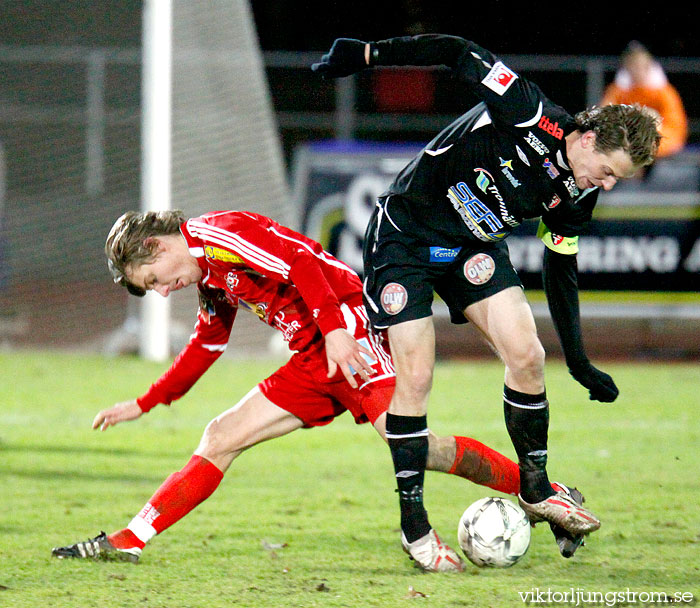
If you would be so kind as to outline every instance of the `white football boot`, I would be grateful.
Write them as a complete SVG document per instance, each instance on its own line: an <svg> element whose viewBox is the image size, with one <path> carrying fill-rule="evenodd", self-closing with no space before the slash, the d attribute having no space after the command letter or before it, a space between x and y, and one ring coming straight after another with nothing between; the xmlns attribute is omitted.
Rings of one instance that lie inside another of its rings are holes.
<svg viewBox="0 0 700 608"><path fill-rule="evenodd" d="M525 511L533 525L543 520L562 528L574 536L589 534L599 529L601 524L600 520L592 513L579 504L570 493L561 488L557 493L539 502L531 504L524 501L519 494L518 499L521 508Z"/></svg>
<svg viewBox="0 0 700 608"><path fill-rule="evenodd" d="M564 558L568 558L572 557L579 547L585 545L584 539L584 535L580 534L576 535L571 534L559 526L555 524L550 523L550 527L555 537L556 542L560 552ZM571 496L571 497L578 505L582 505L585 501L585 499L580 491L574 487L570 488L559 482L552 482L552 485L555 489L563 491Z"/></svg>
<svg viewBox="0 0 700 608"><path fill-rule="evenodd" d="M429 533L413 542L409 544L402 531L401 537L403 549L416 564L422 569L428 572L462 572L465 567L463 561L455 551L441 541L433 528Z"/></svg>

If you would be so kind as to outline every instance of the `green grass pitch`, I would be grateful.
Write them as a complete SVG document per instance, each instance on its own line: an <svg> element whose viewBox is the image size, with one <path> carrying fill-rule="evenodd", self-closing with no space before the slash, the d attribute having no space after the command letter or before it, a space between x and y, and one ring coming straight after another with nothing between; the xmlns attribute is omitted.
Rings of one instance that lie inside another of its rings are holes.
<svg viewBox="0 0 700 608"><path fill-rule="evenodd" d="M234 403L277 365L273 363L220 360L187 396L169 408L160 406L141 419L101 432L89 428L96 411L141 393L165 367L129 357L112 359L89 355L27 352L0 354L0 607L223 607L371 607L375 606L494 607L548 604L577 605L657 605L641 600L681 599L673 605L692 605L700 594L699 377L697 364L612 363L600 366L614 376L622 394L614 405L593 404L557 360L547 367L548 396L551 404L550 477L580 487L604 525L571 560L561 559L546 525L535 528L530 549L522 561L506 571L471 567L461 575L427 575L415 569L400 549L397 504L389 452L369 425L355 426L347 414L325 428L300 431L251 449L234 462L217 492L184 519L148 544L138 565L51 558L50 548L121 528L137 513L166 476L186 464L208 420ZM472 436L513 457L502 419L502 366L496 362L470 361L438 364L429 415L430 426L437 432ZM496 493L452 476L427 473L426 502L432 522L447 542L456 545L456 525L461 512L475 499Z"/></svg>

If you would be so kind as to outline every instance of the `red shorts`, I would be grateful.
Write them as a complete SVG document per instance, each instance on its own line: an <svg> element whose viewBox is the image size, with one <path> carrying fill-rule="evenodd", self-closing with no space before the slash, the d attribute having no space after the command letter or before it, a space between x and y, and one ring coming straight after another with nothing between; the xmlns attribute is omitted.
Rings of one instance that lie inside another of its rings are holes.
<svg viewBox="0 0 700 608"><path fill-rule="evenodd" d="M329 380L325 349L322 344L305 351L294 354L287 363L258 385L264 396L276 405L300 418L306 427L326 425L345 411L350 411L357 423L373 422L388 408L395 385L395 371L391 359L386 336L369 332L369 320L363 305L351 307L343 303L342 309L347 329L362 346L373 353L372 359L365 356L375 372L366 383L355 375L359 388L353 390L340 370Z"/></svg>

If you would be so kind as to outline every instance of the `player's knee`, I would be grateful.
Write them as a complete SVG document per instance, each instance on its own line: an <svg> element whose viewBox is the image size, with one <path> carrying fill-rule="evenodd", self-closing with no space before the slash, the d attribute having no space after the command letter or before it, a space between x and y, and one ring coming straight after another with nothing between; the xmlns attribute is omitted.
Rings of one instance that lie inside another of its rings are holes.
<svg viewBox="0 0 700 608"><path fill-rule="evenodd" d="M542 375L544 370L545 354L544 348L537 338L518 343L517 346L504 356L508 368L515 374L536 377Z"/></svg>
<svg viewBox="0 0 700 608"><path fill-rule="evenodd" d="M395 390L403 394L409 394L414 396L418 399L421 399L428 395L432 386L433 372L430 366L421 366L417 365L405 370L403 370L401 374L397 373L396 389Z"/></svg>
<svg viewBox="0 0 700 608"><path fill-rule="evenodd" d="M233 452L236 448L232 439L223 429L219 419L215 417L206 427L197 450L197 453L203 457L211 459Z"/></svg>

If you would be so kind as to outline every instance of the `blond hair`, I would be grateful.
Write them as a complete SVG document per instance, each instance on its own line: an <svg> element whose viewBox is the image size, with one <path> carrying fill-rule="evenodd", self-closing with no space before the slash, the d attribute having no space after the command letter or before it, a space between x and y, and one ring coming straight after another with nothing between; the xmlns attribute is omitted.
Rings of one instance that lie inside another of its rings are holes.
<svg viewBox="0 0 700 608"><path fill-rule="evenodd" d="M151 262L154 258L157 244L152 241L152 237L161 236L179 233L180 227L187 219L181 210L140 212L130 211L125 213L116 220L107 237L105 244L105 253L114 282L123 286L133 295L142 296L146 294L145 290L131 283L127 278L127 270L133 266Z"/></svg>

